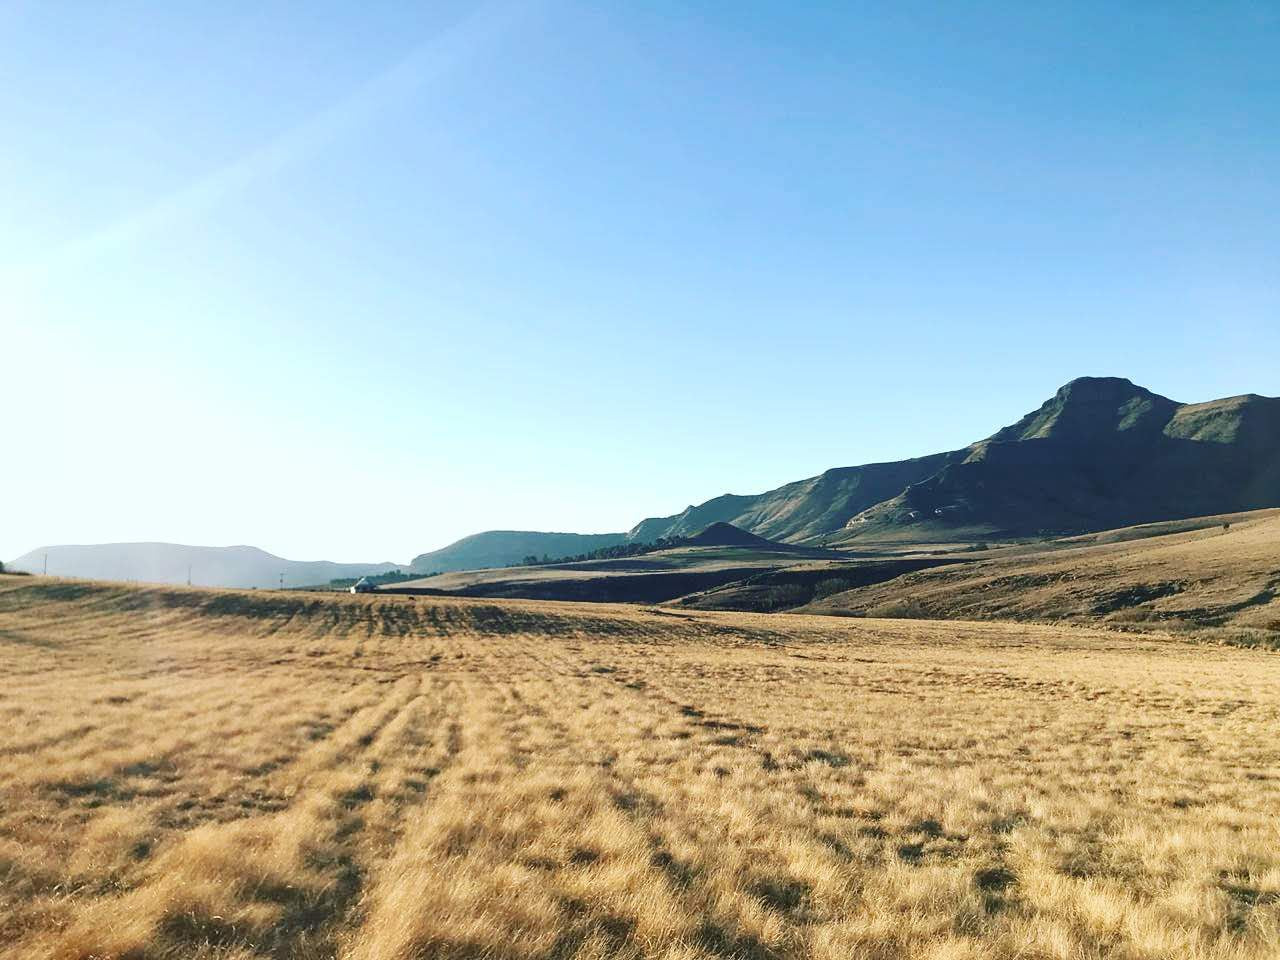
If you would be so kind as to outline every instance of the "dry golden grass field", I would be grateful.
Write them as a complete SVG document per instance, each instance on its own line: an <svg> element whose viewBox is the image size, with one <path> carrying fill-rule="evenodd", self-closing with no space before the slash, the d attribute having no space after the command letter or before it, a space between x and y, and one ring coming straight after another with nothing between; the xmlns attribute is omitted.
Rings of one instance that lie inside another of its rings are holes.
<svg viewBox="0 0 1280 960"><path fill-rule="evenodd" d="M1280 954L1280 664L1274 653L1061 627L709 613L529 602L229 592L0 577L0 956L8 960L575 958L1274 958Z"/></svg>
<svg viewBox="0 0 1280 960"><path fill-rule="evenodd" d="M1232 522L1225 532L1220 523L1178 531L1178 523L1150 525L1157 529L1173 528L1173 533L1137 539L1145 528L1130 528L1057 542L1040 552L927 570L826 597L800 609L806 613L851 613L950 619L1048 620L1196 632L1200 638L1280 649L1280 511L1266 510L1221 518Z"/></svg>

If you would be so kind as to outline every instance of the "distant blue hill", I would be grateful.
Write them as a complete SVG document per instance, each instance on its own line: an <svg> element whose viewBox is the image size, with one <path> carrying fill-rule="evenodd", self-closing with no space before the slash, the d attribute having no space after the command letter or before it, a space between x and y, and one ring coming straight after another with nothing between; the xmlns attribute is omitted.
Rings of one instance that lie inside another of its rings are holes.
<svg viewBox="0 0 1280 960"><path fill-rule="evenodd" d="M386 572L398 568L393 563L337 563L326 561L293 561L278 557L252 546L214 547L145 542L86 545L57 545L38 548L6 564L6 568L41 573L46 566L50 575L80 578L174 584L186 583L189 570L192 585L249 588L279 587L282 572L286 587L326 584L331 579L356 577Z"/></svg>

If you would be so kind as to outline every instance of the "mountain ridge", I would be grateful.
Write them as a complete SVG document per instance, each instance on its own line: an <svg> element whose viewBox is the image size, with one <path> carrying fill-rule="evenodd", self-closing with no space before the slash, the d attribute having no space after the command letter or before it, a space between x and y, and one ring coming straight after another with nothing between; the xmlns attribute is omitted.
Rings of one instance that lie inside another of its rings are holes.
<svg viewBox="0 0 1280 960"><path fill-rule="evenodd" d="M625 533L584 534L534 531L492 530L470 535L436 550L417 555L410 563L410 569L417 572L448 572L506 566L523 560L529 556L556 558L587 553L626 542Z"/></svg>
<svg viewBox="0 0 1280 960"><path fill-rule="evenodd" d="M37 548L6 564L6 568L36 573L43 572L47 554L49 574L92 579L177 584L186 583L189 575L193 584L218 587L263 588L278 587L283 572L286 586L325 585L329 580L389 572L401 566L393 563L344 563L328 561L294 561L279 557L257 547L245 545L219 547L166 543L157 540L121 543L54 545Z"/></svg>
<svg viewBox="0 0 1280 960"><path fill-rule="evenodd" d="M1160 519L1171 519L1280 505L1280 400L1251 393L1193 404L1178 403L1120 377L1079 377L1060 387L1047 401L1012 424L961 449L898 462L839 468L756 495L720 497L667 518L649 518L631 531L646 537L679 535L694 521L721 520L783 542L827 541L845 546L876 539L987 539L1089 531ZM832 482L850 486L847 496L821 498L817 493Z"/></svg>
<svg viewBox="0 0 1280 960"><path fill-rule="evenodd" d="M897 531L914 524L924 530L963 530L975 538L1077 533L1155 521L1280 506L1280 399L1249 395L1194 404L1180 404L1119 378L1082 378L1065 386L1036 411L969 448L969 456L849 520L863 537Z"/></svg>

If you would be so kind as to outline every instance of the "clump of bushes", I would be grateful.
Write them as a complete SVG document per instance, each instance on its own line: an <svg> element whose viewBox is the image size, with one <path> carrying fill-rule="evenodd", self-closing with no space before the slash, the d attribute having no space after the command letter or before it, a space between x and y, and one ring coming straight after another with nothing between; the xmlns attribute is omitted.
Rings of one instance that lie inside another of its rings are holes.
<svg viewBox="0 0 1280 960"><path fill-rule="evenodd" d="M758 598L761 607L768 611L803 605L809 598L807 592L800 584L776 584L767 587L760 591Z"/></svg>
<svg viewBox="0 0 1280 960"><path fill-rule="evenodd" d="M895 600L868 608L865 612L865 616L872 618L897 619L930 619L930 615L921 604L913 600Z"/></svg>
<svg viewBox="0 0 1280 960"><path fill-rule="evenodd" d="M507 567L531 566L566 563L576 563L607 559L621 559L674 548L686 545L690 542L688 538L678 537L663 537L651 542L639 543L625 543L601 548L581 554L552 558L545 554L541 558L532 554L526 556L519 562L508 564Z"/></svg>
<svg viewBox="0 0 1280 960"><path fill-rule="evenodd" d="M841 578L834 577L821 580L814 584L812 599L820 599L852 589L854 585L849 581Z"/></svg>

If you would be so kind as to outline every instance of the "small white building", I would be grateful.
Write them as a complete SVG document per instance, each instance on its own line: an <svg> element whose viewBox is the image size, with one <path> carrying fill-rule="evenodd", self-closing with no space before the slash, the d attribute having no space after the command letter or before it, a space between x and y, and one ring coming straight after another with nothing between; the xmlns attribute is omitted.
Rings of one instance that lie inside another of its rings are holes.
<svg viewBox="0 0 1280 960"><path fill-rule="evenodd" d="M366 593L374 592L377 589L375 584L369 581L367 577L362 577L349 588L349 592L353 594Z"/></svg>

